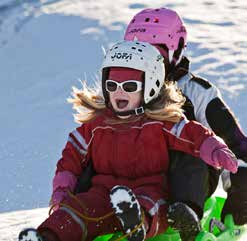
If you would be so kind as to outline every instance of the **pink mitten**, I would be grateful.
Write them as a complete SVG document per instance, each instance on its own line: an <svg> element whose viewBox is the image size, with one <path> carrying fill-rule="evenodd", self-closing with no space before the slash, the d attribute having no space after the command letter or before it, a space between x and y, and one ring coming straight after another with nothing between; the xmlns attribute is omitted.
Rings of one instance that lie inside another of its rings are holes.
<svg viewBox="0 0 247 241"><path fill-rule="evenodd" d="M233 173L236 173L238 168L237 158L236 157L227 146L222 139L216 136L210 136L203 142L200 148L200 158L206 162L207 164L212 166L218 169L223 168Z"/></svg>
<svg viewBox="0 0 247 241"><path fill-rule="evenodd" d="M61 202L68 196L67 191L66 189L58 189L54 192L53 193L50 201L50 205L55 205L55 208L54 206L53 210L57 210L59 207L59 203Z"/></svg>
<svg viewBox="0 0 247 241"><path fill-rule="evenodd" d="M50 205L56 205L55 209L57 209L59 204L62 200L68 196L68 193L66 192L70 191L73 192L77 182L77 177L72 173L68 171L61 171L63 172L58 172L55 176L53 180L53 191L50 203Z"/></svg>

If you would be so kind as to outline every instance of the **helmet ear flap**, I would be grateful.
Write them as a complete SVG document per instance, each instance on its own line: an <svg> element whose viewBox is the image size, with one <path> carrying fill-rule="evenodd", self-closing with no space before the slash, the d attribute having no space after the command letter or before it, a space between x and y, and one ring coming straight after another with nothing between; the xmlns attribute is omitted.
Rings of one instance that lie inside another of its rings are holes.
<svg viewBox="0 0 247 241"><path fill-rule="evenodd" d="M108 105L109 101L109 95L107 91L106 92L105 83L108 78L110 69L111 68L103 68L102 71L102 78L101 82L102 84L102 88L103 98L104 96L106 106Z"/></svg>
<svg viewBox="0 0 247 241"><path fill-rule="evenodd" d="M184 38L180 37L178 46L177 50L175 50L173 57L174 58L177 60L179 59L183 49L185 45Z"/></svg>

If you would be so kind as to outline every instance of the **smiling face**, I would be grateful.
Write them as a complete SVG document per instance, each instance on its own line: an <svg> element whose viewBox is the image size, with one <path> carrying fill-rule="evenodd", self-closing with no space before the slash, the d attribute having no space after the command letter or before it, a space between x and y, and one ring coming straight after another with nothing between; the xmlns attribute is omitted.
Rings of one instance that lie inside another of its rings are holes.
<svg viewBox="0 0 247 241"><path fill-rule="evenodd" d="M113 80L109 82L111 83L106 83L108 91L109 97L110 102L113 108L117 112L122 112L132 110L139 107L141 103L142 99L142 90L143 76L143 72L138 70L128 68L116 67L111 67L108 78L109 80ZM134 82L129 82L130 80L134 80ZM118 83L121 85L119 87Z"/></svg>
<svg viewBox="0 0 247 241"><path fill-rule="evenodd" d="M130 92L126 92L119 87L118 88L115 92L109 92L109 98L113 108L115 111L120 112L131 110L132 110L140 106L142 97L142 91L132 93Z"/></svg>

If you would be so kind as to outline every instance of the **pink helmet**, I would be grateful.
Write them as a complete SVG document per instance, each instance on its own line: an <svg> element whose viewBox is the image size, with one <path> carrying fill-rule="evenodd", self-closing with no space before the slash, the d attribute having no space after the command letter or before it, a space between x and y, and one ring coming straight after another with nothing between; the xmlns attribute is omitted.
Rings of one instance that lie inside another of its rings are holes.
<svg viewBox="0 0 247 241"><path fill-rule="evenodd" d="M181 59L183 50L186 46L187 34L185 26L183 22L179 16L175 11L165 8L159 8L157 9L145 9L135 15L129 24L125 33L124 39L129 41L133 40L137 40L141 41L148 42L155 45L165 45L169 51L168 50L170 64L173 60L177 64Z"/></svg>

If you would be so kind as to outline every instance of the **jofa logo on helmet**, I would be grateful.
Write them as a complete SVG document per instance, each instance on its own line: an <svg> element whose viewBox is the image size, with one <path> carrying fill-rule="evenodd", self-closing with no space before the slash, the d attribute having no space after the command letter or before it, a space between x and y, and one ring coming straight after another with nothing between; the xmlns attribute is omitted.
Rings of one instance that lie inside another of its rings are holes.
<svg viewBox="0 0 247 241"><path fill-rule="evenodd" d="M133 29L128 32L129 34L131 33L135 33L142 32L140 33L146 32L146 29L144 28L136 28L134 29Z"/></svg>
<svg viewBox="0 0 247 241"><path fill-rule="evenodd" d="M132 58L132 54L131 53L121 52L116 52L115 54L111 56L111 59L114 60L115 58L120 59L131 60Z"/></svg>

